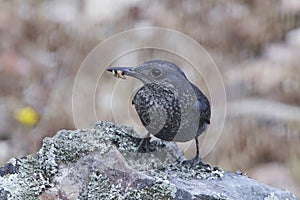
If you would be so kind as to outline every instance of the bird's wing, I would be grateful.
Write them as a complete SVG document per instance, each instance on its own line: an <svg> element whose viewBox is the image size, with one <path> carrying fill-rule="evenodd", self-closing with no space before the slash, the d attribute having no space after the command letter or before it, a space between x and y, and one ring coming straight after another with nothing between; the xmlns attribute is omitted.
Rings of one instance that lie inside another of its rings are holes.
<svg viewBox="0 0 300 200"><path fill-rule="evenodd" d="M208 124L210 124L210 119L211 115L210 104L207 98L201 91L198 87L191 83L192 86L196 95L197 99L197 104L198 108L200 111L200 121L202 120Z"/></svg>

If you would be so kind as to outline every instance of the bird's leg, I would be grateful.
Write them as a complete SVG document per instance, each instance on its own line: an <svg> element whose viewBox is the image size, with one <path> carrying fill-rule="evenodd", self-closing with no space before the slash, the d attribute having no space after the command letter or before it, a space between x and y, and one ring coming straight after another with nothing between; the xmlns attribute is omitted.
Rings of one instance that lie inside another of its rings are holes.
<svg viewBox="0 0 300 200"><path fill-rule="evenodd" d="M200 154L199 143L197 136L195 139L196 147L196 155L193 159L189 160L187 160L183 161L183 164L187 164L192 166L201 165L203 164L201 160Z"/></svg>
<svg viewBox="0 0 300 200"><path fill-rule="evenodd" d="M202 163L201 159L200 154L199 144L198 137L195 138L196 148L196 155L194 159L192 159L196 161L196 163Z"/></svg>
<svg viewBox="0 0 300 200"><path fill-rule="evenodd" d="M138 152L146 153L147 152L151 152L150 147L150 141L151 139L150 134L146 134L148 135L144 138L142 138L138 146Z"/></svg>
<svg viewBox="0 0 300 200"><path fill-rule="evenodd" d="M198 164L202 164L201 157L200 158L200 153L199 144L198 137L195 138L196 148L196 156L191 160L193 165L193 166Z"/></svg>

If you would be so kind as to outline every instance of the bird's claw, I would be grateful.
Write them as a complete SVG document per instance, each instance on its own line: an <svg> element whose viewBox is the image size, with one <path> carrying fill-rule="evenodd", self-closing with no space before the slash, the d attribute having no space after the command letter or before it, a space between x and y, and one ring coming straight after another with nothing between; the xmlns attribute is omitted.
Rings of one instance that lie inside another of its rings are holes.
<svg viewBox="0 0 300 200"><path fill-rule="evenodd" d="M193 168L197 166L203 166L205 167L210 165L203 163L200 157L196 157L194 158L189 160L185 160L181 162L182 164L189 167L189 168Z"/></svg>
<svg viewBox="0 0 300 200"><path fill-rule="evenodd" d="M138 146L137 151L138 152L143 153L147 153L151 152L150 145L150 139L152 138L148 137L146 138L142 138Z"/></svg>

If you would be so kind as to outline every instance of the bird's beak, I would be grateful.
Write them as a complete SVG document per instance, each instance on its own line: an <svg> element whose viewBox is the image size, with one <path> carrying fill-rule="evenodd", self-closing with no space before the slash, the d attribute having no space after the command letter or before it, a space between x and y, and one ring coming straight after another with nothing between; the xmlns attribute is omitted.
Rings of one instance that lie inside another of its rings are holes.
<svg viewBox="0 0 300 200"><path fill-rule="evenodd" d="M126 79L125 75L126 75L130 76L135 77L136 73L137 72L135 72L133 67L114 67L106 69L107 71L112 72L115 76L119 78Z"/></svg>

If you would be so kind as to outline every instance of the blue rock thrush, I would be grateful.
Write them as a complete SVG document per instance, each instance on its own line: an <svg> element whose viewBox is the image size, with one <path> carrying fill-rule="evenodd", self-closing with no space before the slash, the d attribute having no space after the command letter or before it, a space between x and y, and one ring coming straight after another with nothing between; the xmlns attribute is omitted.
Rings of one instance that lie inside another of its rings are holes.
<svg viewBox="0 0 300 200"><path fill-rule="evenodd" d="M147 130L149 135L151 134L158 138L166 141L185 142L195 139L197 151L196 156L191 160L185 162L191 162L192 166L201 162L198 139L198 136L202 134L210 123L210 118L211 114L209 101L199 88L189 81L183 71L176 65L170 62L161 60L151 60L135 67L116 67L108 68L107 70L114 73L118 78L125 78L126 75L139 79L144 85L138 90L133 98L132 103L135 107L141 121ZM147 151L148 145L150 141L150 137L146 137L141 141L139 148L140 151Z"/></svg>

